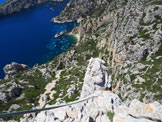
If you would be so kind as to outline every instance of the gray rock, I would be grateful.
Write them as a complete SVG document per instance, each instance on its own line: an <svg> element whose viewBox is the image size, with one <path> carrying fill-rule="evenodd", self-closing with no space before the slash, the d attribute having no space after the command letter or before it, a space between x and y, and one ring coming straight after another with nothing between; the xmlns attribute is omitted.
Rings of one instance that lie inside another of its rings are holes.
<svg viewBox="0 0 162 122"><path fill-rule="evenodd" d="M83 98L93 93L94 93L94 91L101 89L104 87L105 81L104 81L107 74L107 78L110 75L107 68L106 69L105 63L104 61L98 58L91 58L89 62L89 64L87 68L87 71L85 75L83 89L82 87L81 97L79 98Z"/></svg>
<svg viewBox="0 0 162 122"><path fill-rule="evenodd" d="M17 83L13 83L9 84L11 85L8 89L7 88L5 92L0 92L0 104L8 102L8 100L9 100L14 97L19 97L21 95L22 87L21 86L16 84Z"/></svg>
<svg viewBox="0 0 162 122"><path fill-rule="evenodd" d="M55 119L55 116L53 112L47 111L48 112L44 111L46 112L40 112L37 116L36 120L34 121L39 122L54 122L55 121L54 117ZM58 122L60 122L59 120Z"/></svg>
<svg viewBox="0 0 162 122"><path fill-rule="evenodd" d="M0 92L0 104L1 104L8 101L8 98L5 93Z"/></svg>
<svg viewBox="0 0 162 122"><path fill-rule="evenodd" d="M72 94L78 93L76 92L78 91L75 85L71 85L69 89L67 91L67 95L69 98L73 95Z"/></svg>
<svg viewBox="0 0 162 122"><path fill-rule="evenodd" d="M9 111L14 110L18 110L16 109L20 108L20 106L16 104L14 104L10 106Z"/></svg>
<svg viewBox="0 0 162 122"><path fill-rule="evenodd" d="M11 77L21 71L27 70L30 68L28 66L24 64L20 64L13 62L12 63L5 66L4 69L5 75L5 79L9 79L7 78Z"/></svg>
<svg viewBox="0 0 162 122"><path fill-rule="evenodd" d="M103 115L103 117L102 115L100 119L101 121L99 122L110 122L109 117L108 119L107 115Z"/></svg>

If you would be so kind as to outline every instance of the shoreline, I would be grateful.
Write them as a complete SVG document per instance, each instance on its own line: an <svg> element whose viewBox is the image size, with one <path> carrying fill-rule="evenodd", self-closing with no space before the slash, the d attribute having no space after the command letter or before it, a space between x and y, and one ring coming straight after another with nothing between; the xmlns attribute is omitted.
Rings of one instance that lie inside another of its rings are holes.
<svg viewBox="0 0 162 122"><path fill-rule="evenodd" d="M67 35L73 37L71 38L76 38L74 39L75 43L74 46L68 47L70 48L56 56L51 59L47 60L45 63L39 64L35 63L32 67L30 67L26 64L22 63L23 64L17 63L17 64L21 65L25 65L29 67L29 69L33 69L36 65L39 66L46 64L54 60L55 58L56 57L62 54L62 53L66 52L72 47L73 47L78 44L78 43L80 39L79 33L77 33L73 34L72 31L64 35L63 36ZM13 62L9 63L11 64L7 64L3 67L3 71L4 73L4 69L7 65L11 65L9 66L13 67L11 66ZM0 78L0 80L4 80L6 76L5 72L4 74L4 77L2 78ZM13 75L13 76L19 73L19 70L17 73ZM73 30L75 28L74 26Z"/></svg>
<svg viewBox="0 0 162 122"><path fill-rule="evenodd" d="M71 31L70 33L66 33L68 34L66 35L73 36L76 38L77 43L76 43L77 45L78 41L80 41L80 37L79 33L77 33L73 34Z"/></svg>
<svg viewBox="0 0 162 122"><path fill-rule="evenodd" d="M21 11L21 10L29 8L33 6L47 2L63 2L63 0L35 0L34 2L29 0L9 0L1 4L0 5L0 11L1 9L0 13L0 17L3 16L4 16L17 12Z"/></svg>
<svg viewBox="0 0 162 122"><path fill-rule="evenodd" d="M40 66L47 63L47 62L52 61L54 58L57 57L58 55L53 57L52 59L47 60L46 62L39 64ZM2 73L0 73L0 74L3 74L2 77L0 78L0 80L2 80L5 79L6 74L4 73L4 70L2 71ZM33 66L30 66L30 69L32 69L34 66L37 65L37 63L33 64ZM53 0L53 2L57 2L57 1L60 2L64 0ZM11 63L8 63L6 64L2 67L3 70L6 65L8 64L11 65L12 62ZM75 45L77 42L78 41L78 38L75 39ZM29 64L25 63L22 62L22 63L19 63L19 64L27 64L28 66ZM18 62L18 61L14 61L14 62ZM70 35L70 36L73 36L73 35ZM61 53L62 54L63 52ZM59 55L61 55L59 54ZM0 5L1 6L1 5ZM71 47L70 48L71 48ZM66 52L66 51L65 51Z"/></svg>

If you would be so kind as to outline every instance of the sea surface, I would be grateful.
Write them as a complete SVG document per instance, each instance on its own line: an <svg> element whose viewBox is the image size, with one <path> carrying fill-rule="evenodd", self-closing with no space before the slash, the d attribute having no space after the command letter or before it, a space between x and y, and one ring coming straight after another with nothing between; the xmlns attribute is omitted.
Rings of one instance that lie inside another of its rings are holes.
<svg viewBox="0 0 162 122"><path fill-rule="evenodd" d="M3 68L6 64L10 64L11 62L15 62L19 63L26 64L30 67L34 66L36 64L42 64L48 61L53 59L56 56L63 52L64 52L71 47L76 44L76 38L69 36L65 35L60 37L56 39L54 37L55 34L60 32L65 29L69 31L73 30L71 29L77 24L75 23L55 24L50 22L51 18L57 16L66 6L69 0L65 0L64 2L49 2L38 5L21 11L13 14L1 17L0 18L0 78L3 78L4 76Z"/></svg>
<svg viewBox="0 0 162 122"><path fill-rule="evenodd" d="M9 0L0 0L0 4L1 4L5 2Z"/></svg>

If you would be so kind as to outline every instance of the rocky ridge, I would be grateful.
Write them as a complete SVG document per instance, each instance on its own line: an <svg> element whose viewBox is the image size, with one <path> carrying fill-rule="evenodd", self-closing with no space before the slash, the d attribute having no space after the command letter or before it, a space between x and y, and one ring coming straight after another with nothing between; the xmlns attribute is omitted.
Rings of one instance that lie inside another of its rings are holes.
<svg viewBox="0 0 162 122"><path fill-rule="evenodd" d="M155 101L155 102L150 104L146 104L142 103L135 99L135 100L131 101L131 103L129 107L126 106L120 99L116 94L112 93L109 91L104 91L102 90L104 82L104 75L109 75L105 73L106 66L105 68L105 62L102 60L98 58L91 58L88 65L81 94L81 99L82 99L90 95L91 97L91 95L98 96L84 102L70 106L65 107L47 111L41 112L39 113L33 121L38 122L49 122L53 121L58 122L111 122L109 121L118 122L145 122L158 121L160 122L162 119L162 105ZM110 113L113 113L112 119ZM49 108L49 105L45 106Z"/></svg>

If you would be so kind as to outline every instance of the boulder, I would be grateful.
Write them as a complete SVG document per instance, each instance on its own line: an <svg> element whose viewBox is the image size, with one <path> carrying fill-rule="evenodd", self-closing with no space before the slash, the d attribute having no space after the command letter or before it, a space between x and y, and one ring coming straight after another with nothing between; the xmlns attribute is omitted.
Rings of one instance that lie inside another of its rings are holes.
<svg viewBox="0 0 162 122"><path fill-rule="evenodd" d="M14 110L18 110L16 109L20 108L20 106L16 104L14 104L10 106L9 111Z"/></svg>

